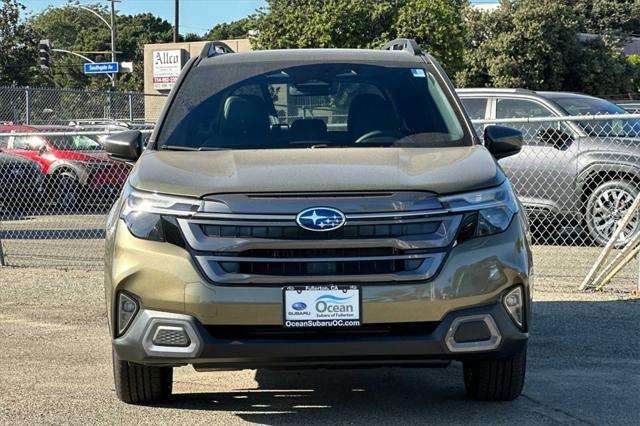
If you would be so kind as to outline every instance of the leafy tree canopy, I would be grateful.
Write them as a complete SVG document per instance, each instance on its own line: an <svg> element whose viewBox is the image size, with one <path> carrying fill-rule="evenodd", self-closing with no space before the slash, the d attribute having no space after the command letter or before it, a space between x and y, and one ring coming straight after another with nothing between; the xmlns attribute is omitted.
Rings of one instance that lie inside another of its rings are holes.
<svg viewBox="0 0 640 426"><path fill-rule="evenodd" d="M79 52L95 61L111 61L110 53L96 54L86 52L111 51L110 29L90 12L74 6L64 7L51 7L30 19L30 25L43 38L48 38L55 48L59 48ZM117 61L134 61L134 72L130 74L119 74L117 78L118 88L122 90L141 90L143 86L143 50L146 43L168 42L172 40L172 27L170 23L149 13L132 15L116 15L116 49L122 53L117 53ZM81 58L61 53L53 53L52 81L55 86L66 87L104 89L110 85L110 80L104 76L87 76L83 74L82 65L86 61ZM107 8L99 4L85 6L94 10L109 21Z"/></svg>
<svg viewBox="0 0 640 426"><path fill-rule="evenodd" d="M25 8L15 0L1 0L0 19L0 85L20 86L30 84L35 80L39 80L38 59L38 36L29 25L20 20L20 14Z"/></svg>
<svg viewBox="0 0 640 426"><path fill-rule="evenodd" d="M202 39L209 40L225 40L243 38L247 38L252 21L249 17L232 22L217 24L204 35Z"/></svg>

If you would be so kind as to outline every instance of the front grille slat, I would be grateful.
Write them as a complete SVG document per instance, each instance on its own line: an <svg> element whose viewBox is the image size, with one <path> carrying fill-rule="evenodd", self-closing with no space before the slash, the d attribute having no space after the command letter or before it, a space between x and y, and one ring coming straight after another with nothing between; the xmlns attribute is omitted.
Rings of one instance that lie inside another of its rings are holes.
<svg viewBox="0 0 640 426"><path fill-rule="evenodd" d="M387 224L369 225L346 225L336 230L321 233L305 230L294 225L286 226L244 226L222 225L201 225L204 234L210 237L241 238L276 239L303 240L346 239L357 238L388 238L430 234L437 231L441 223L433 222L399 224L391 225Z"/></svg>

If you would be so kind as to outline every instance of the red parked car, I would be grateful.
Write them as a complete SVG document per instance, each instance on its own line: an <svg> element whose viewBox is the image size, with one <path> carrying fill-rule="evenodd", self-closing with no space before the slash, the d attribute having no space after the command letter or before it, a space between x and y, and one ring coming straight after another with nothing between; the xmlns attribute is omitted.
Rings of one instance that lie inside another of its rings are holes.
<svg viewBox="0 0 640 426"><path fill-rule="evenodd" d="M95 204L109 203L115 199L126 180L129 170L126 166L109 159L101 144L91 136L79 135L72 136L64 135L30 136L19 136L20 132L77 132L76 128L64 126L12 126L0 126L0 133L16 133L16 135L8 138L0 138L0 149L6 152L26 157L40 164L41 170L45 175L44 188L47 195L45 202L53 202L59 207L67 210L77 206L80 201Z"/></svg>

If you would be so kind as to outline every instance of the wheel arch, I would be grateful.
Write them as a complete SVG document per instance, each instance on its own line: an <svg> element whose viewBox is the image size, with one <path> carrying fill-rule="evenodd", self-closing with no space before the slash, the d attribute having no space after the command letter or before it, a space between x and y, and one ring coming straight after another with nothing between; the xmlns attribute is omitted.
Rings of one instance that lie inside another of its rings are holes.
<svg viewBox="0 0 640 426"><path fill-rule="evenodd" d="M85 167L79 164L69 161L58 161L51 165L49 169L48 174L52 176L58 176L66 172L70 172L74 174L78 179L79 183L84 186L88 184L89 174Z"/></svg>
<svg viewBox="0 0 640 426"><path fill-rule="evenodd" d="M587 202L589 197L597 187L607 181L620 180L631 182L640 188L640 167L628 164L610 163L602 162L593 164L580 173L578 178L578 182L580 197L580 212L585 215Z"/></svg>

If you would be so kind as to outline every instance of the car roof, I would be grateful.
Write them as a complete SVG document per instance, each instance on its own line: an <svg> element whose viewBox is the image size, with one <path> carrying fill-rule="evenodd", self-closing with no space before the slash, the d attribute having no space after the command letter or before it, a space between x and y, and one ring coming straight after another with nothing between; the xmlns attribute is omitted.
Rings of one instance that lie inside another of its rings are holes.
<svg viewBox="0 0 640 426"><path fill-rule="evenodd" d="M398 51L362 49L277 49L275 50L262 50L238 53L216 55L202 59L198 64L198 66L268 62L291 62L304 64L309 63L340 62L357 62L374 64L383 62L390 63L407 63L424 64L422 55L416 55L407 51Z"/></svg>
<svg viewBox="0 0 640 426"><path fill-rule="evenodd" d="M461 89L456 89L456 91L459 95L474 94L492 95L499 94L518 94L538 96L549 99L565 98L588 99L599 99L589 95L574 92L552 91L534 91L518 88L463 88Z"/></svg>
<svg viewBox="0 0 640 426"><path fill-rule="evenodd" d="M601 99L596 97L584 94L571 92L547 91L538 91L537 94L543 97L551 99L564 98L587 99Z"/></svg>
<svg viewBox="0 0 640 426"><path fill-rule="evenodd" d="M455 91L460 94L503 94L507 93L514 94L535 94L535 92L525 89L515 88L459 88Z"/></svg>

